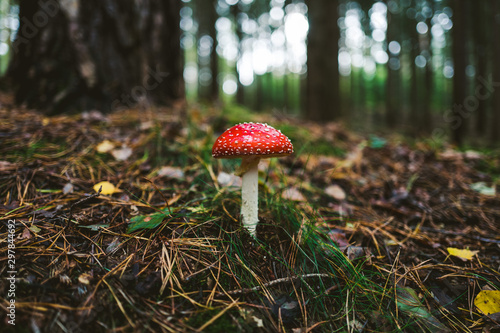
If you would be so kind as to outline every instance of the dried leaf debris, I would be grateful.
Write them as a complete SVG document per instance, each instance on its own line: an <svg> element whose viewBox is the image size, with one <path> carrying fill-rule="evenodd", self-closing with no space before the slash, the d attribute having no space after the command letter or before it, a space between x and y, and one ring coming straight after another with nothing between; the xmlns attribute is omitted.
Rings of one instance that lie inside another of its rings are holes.
<svg viewBox="0 0 500 333"><path fill-rule="evenodd" d="M91 118L80 115L46 118L36 111L2 107L0 111L0 194L3 199L0 206L0 275L7 275L7 245L8 221L15 221L16 320L34 331L53 332L122 331L181 332L234 330L244 332L329 332L341 329L349 331L451 331L478 332L492 329L498 325L497 307L485 305L500 288L500 199L495 178L500 174L498 152L486 155L432 148L423 141L412 145L389 139L362 138L335 124L300 124L291 119L283 128L298 149L296 155L272 162L261 174L264 195L257 240L253 240L239 225L237 179L230 178L234 163L211 160L209 150L221 123L232 125L213 111L188 110L196 126L186 120L181 109L131 110ZM8 285L0 285L2 312L6 316Z"/></svg>

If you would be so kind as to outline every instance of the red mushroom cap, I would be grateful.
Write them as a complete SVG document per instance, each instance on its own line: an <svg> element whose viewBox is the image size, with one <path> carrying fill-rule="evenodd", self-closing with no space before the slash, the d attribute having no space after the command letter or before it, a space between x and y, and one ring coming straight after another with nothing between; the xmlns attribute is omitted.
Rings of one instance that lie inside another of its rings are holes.
<svg viewBox="0 0 500 333"><path fill-rule="evenodd" d="M257 156L263 158L284 156L293 153L293 146L288 137L283 134L278 130L266 124L258 123L243 123L234 126L223 132L215 142L212 149L212 156L216 158L240 158L246 156Z"/></svg>

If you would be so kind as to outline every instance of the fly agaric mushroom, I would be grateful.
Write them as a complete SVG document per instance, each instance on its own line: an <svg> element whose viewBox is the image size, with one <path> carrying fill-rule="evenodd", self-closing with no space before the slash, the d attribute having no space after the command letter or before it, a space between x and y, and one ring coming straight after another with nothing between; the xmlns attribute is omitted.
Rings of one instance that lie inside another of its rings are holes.
<svg viewBox="0 0 500 333"><path fill-rule="evenodd" d="M223 132L215 142L212 149L212 156L215 158L242 158L242 163L235 175L242 176L242 201L241 212L243 225L249 232L252 236L256 237L256 226L258 222L258 164L261 158L279 157L288 155L293 153L293 146L289 139L278 130L266 124L258 123L243 123L234 126Z"/></svg>

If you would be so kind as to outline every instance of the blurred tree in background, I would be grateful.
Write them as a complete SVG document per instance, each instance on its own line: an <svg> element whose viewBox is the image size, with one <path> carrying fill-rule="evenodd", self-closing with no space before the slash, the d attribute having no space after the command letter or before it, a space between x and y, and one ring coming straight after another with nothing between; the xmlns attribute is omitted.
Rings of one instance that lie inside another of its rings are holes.
<svg viewBox="0 0 500 333"><path fill-rule="evenodd" d="M214 102L218 99L219 89L217 80L218 70L218 56L216 50L216 40L217 42L216 27L217 14L216 10L217 4L215 0L196 0L195 13L198 23L197 40L197 51L198 57L197 61L199 82L198 87L198 98L201 100Z"/></svg>
<svg viewBox="0 0 500 333"><path fill-rule="evenodd" d="M466 78L467 62L467 44L465 43L466 35L467 14L470 10L471 2L468 0L463 1L455 1L453 4L454 22L452 51L454 64L453 89L453 118L451 126L452 132L452 137L454 142L461 143L467 128L464 120L468 118L463 104L467 97L467 82Z"/></svg>
<svg viewBox="0 0 500 333"><path fill-rule="evenodd" d="M492 87L497 89L493 92L492 117L490 124L491 142L497 143L500 142L500 132L499 128L500 122L500 92L498 91L500 86L500 61L497 60L500 59L500 3L494 0L490 0L492 5L489 8L491 12L488 24L491 24L491 28L492 36L490 40L492 47L491 57L488 59L491 64L492 61L492 81L496 84Z"/></svg>
<svg viewBox="0 0 500 333"><path fill-rule="evenodd" d="M384 1L312 0L244 0L120 1L0 0L0 67L15 88L17 101L52 110L99 108L105 110L145 101L163 103L183 96L184 78L187 99L208 102L238 103L251 109L265 111L277 110L315 121L342 120L353 128L371 131L390 130L415 135L429 135L437 142L447 138L457 143L497 144L500 138L500 93L499 44L500 7L497 0L388 0ZM143 83L154 69L168 74L158 88L146 89ZM48 22L37 12L54 3L61 9L53 16L47 11ZM25 43L19 42L30 29L30 23L37 30Z"/></svg>
<svg viewBox="0 0 500 333"><path fill-rule="evenodd" d="M340 38L340 34L338 24L338 1L334 0L310 0L307 2L309 17L309 29L307 49L307 84L306 97L307 103L304 116L312 120L319 121L323 121L334 120L340 116L339 80L338 65L338 52L339 48L337 42Z"/></svg>
<svg viewBox="0 0 500 333"><path fill-rule="evenodd" d="M139 2L130 0L79 0L67 1L45 0L36 1L19 0L19 27L12 41L12 59L5 75L15 90L16 101L30 107L47 109L54 113L77 109L101 109L105 111L123 107L130 107L151 102L164 103L183 96L181 49L178 42L180 37L179 18L180 3L176 0L165 1L157 0Z"/></svg>

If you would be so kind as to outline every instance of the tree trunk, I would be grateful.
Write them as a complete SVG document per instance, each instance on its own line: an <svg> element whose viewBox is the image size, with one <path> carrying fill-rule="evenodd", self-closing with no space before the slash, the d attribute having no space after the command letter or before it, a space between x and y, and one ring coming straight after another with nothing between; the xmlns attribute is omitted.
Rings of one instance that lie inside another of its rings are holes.
<svg viewBox="0 0 500 333"><path fill-rule="evenodd" d="M416 29L417 22L413 19L409 19L407 27L409 35L410 51L409 51L411 75L410 82L409 100L410 104L409 116L410 130L414 135L418 133L418 129L420 122L420 106L421 102L420 101L419 94L421 90L419 86L419 71L417 68L415 61L420 52L419 41L419 35Z"/></svg>
<svg viewBox="0 0 500 333"><path fill-rule="evenodd" d="M424 82L422 91L423 95L423 105L421 121L419 125L419 131L428 134L432 132L433 125L432 112L432 101L433 81L434 75L432 65L432 35L431 31L432 23L431 18L427 18L424 22L428 25L428 30L426 34L420 37L420 48L426 59L426 63L424 77ZM434 15L434 4L431 0L429 4Z"/></svg>
<svg viewBox="0 0 500 333"><path fill-rule="evenodd" d="M489 21L483 18L488 16L488 12L492 9L491 4L483 1L481 2L474 3L472 16L473 24L472 26L474 39L474 44L477 68L476 75L477 78L481 78L488 79L488 60L490 59L489 50L488 36L491 29ZM476 129L476 135L483 136L487 130L487 105L489 101L484 98L478 98ZM476 85L478 85L478 81L476 80Z"/></svg>
<svg viewBox="0 0 500 333"><path fill-rule="evenodd" d="M340 37L340 32L337 24L338 14L338 0L307 0L309 19L309 31L308 36L307 65L306 112L305 117L312 120L319 121L335 120L340 114L339 85L338 60L338 41Z"/></svg>
<svg viewBox="0 0 500 333"><path fill-rule="evenodd" d="M217 81L218 69L218 56L216 50L217 41L215 24L217 19L216 2L212 0L198 0L196 3L196 16L199 24L198 31L198 71L199 75L198 90L198 98L205 101L214 102L219 98L219 86Z"/></svg>
<svg viewBox="0 0 500 333"><path fill-rule="evenodd" d="M492 18L492 43L493 47L492 54L493 63L492 90L493 97L492 120L490 125L491 129L491 143L497 146L500 142L500 62L497 60L500 59L500 18L497 13L500 13L500 2L496 0L491 0L491 8L493 9L490 14Z"/></svg>
<svg viewBox="0 0 500 333"><path fill-rule="evenodd" d="M244 38L244 34L242 28L241 21L239 18L240 10L239 6L231 6L231 13L233 18L236 25L235 30L236 35L238 39L238 59L242 59L241 58L243 54L242 42ZM245 105L245 89L242 83L241 83L238 71L238 67L236 64L235 73L237 78L237 82L236 103L241 105Z"/></svg>
<svg viewBox="0 0 500 333"><path fill-rule="evenodd" d="M395 128L398 122L399 112L401 109L401 90L400 69L393 64L398 61L399 55L391 56L387 64L386 96L386 124L391 128ZM401 42L397 37L399 29L398 25L398 21L395 13L392 13L388 7L387 12L387 41L388 45L392 41L398 41L401 46Z"/></svg>
<svg viewBox="0 0 500 333"><path fill-rule="evenodd" d="M466 123L467 117L465 117L464 108L463 104L467 95L467 85L465 71L467 65L466 60L466 14L465 5L469 3L465 1L455 1L451 4L453 5L452 52L454 64L453 89L453 99L452 104L453 116L453 120L450 124L452 132L452 141L456 144L462 144L466 134Z"/></svg>
<svg viewBox="0 0 500 333"><path fill-rule="evenodd" d="M180 0L144 0L140 1L124 0L19 0L20 27L13 48L13 58L6 75L15 91L16 101L31 107L45 109L49 113L95 109L103 111L151 103L167 104L184 96L184 87L182 79L182 59L179 41L180 37L179 18Z"/></svg>

